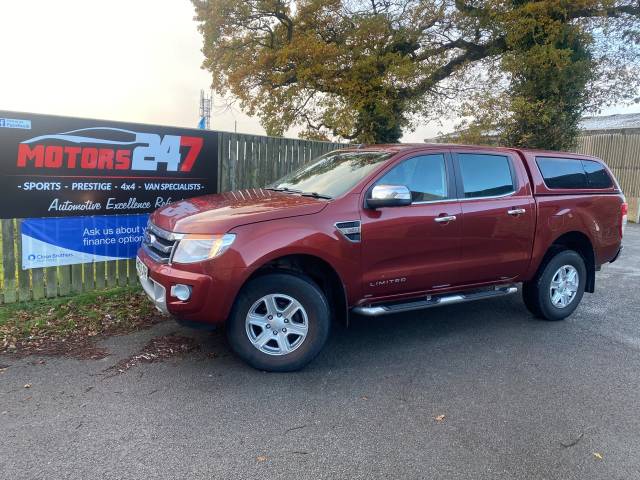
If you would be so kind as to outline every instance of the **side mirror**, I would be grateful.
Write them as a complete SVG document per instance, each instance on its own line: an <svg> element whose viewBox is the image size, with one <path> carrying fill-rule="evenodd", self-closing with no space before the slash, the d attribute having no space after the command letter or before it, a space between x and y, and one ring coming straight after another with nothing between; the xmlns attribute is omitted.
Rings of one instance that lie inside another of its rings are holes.
<svg viewBox="0 0 640 480"><path fill-rule="evenodd" d="M389 207L406 206L412 204L411 193L407 187L403 185L376 185L370 190L366 200L367 207L373 209L384 207Z"/></svg>

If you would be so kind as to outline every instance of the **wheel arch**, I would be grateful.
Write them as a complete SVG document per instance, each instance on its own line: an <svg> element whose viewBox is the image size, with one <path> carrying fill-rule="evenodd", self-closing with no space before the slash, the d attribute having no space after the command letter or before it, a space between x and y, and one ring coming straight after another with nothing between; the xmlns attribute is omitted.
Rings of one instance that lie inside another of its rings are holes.
<svg viewBox="0 0 640 480"><path fill-rule="evenodd" d="M596 269L595 260L595 254L592 242L587 235L579 231L569 231L557 237L548 247L540 263L536 272L536 276L545 267L548 262L558 251L565 250L573 250L580 254L584 261L587 271L587 275L585 291L591 293L595 292L595 273Z"/></svg>
<svg viewBox="0 0 640 480"><path fill-rule="evenodd" d="M335 319L348 325L348 304L346 287L338 271L326 260L316 255L306 254L287 254L270 259L256 267L244 281L240 288L241 289L250 281L256 277L270 273L281 272L303 275L313 280L326 296Z"/></svg>

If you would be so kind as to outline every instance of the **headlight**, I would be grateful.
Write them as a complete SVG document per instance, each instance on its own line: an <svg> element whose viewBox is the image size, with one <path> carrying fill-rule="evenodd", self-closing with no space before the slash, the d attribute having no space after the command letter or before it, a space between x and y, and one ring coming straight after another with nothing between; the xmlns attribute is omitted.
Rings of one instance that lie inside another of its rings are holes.
<svg viewBox="0 0 640 480"><path fill-rule="evenodd" d="M194 234L186 234L179 242L175 250L172 261L176 263L192 263L209 259L219 256L226 251L235 239L235 234L213 235L215 236Z"/></svg>

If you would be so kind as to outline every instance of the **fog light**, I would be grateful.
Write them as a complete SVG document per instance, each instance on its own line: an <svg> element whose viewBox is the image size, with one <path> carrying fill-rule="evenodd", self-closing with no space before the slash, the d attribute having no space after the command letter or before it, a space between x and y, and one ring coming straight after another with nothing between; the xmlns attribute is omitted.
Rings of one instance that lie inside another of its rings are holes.
<svg viewBox="0 0 640 480"><path fill-rule="evenodd" d="M170 292L172 296L182 301L186 301L190 298L191 294L191 287L187 285L182 284L172 285Z"/></svg>

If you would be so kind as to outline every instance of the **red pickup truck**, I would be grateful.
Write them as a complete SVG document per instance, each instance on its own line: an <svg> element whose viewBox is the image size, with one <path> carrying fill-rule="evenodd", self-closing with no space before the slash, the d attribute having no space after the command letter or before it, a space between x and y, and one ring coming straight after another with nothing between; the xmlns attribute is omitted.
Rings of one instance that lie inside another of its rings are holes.
<svg viewBox="0 0 640 480"><path fill-rule="evenodd" d="M272 371L291 371L303 367L316 356L326 342L332 320L348 320L349 313L376 316L512 294L521 282L524 304L535 316L548 320L562 320L576 309L585 291L594 292L596 271L619 256L627 210L624 196L609 169L597 158L567 153L468 146L399 144L352 148L328 153L267 187L192 198L165 206L152 214L136 263L141 284L159 309L188 324L225 324L231 348L255 368Z"/></svg>

